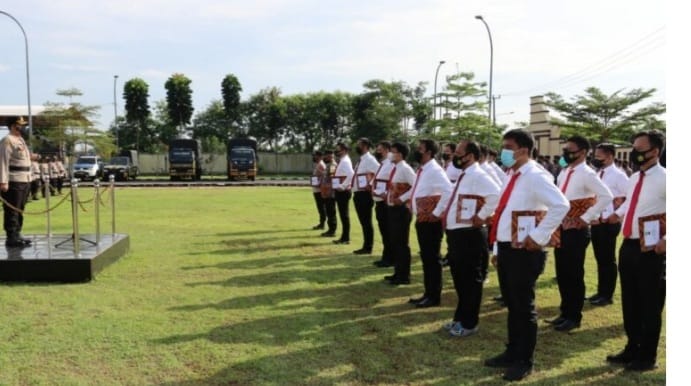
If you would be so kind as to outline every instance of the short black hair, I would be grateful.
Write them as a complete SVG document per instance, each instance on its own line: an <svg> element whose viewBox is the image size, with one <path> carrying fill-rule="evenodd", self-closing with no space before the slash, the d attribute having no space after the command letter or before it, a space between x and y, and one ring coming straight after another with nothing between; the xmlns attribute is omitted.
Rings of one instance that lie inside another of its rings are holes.
<svg viewBox="0 0 691 386"><path fill-rule="evenodd" d="M408 156L409 152L409 146L405 143L396 141L390 146L393 148L397 150L401 154L404 159Z"/></svg>
<svg viewBox="0 0 691 386"><path fill-rule="evenodd" d="M387 150L390 150L392 145L391 146L391 142L387 140L383 140L378 143L378 146L381 146Z"/></svg>
<svg viewBox="0 0 691 386"><path fill-rule="evenodd" d="M527 148L531 154L534 147L534 140L532 134L522 129L514 129L507 132L503 135L503 140L513 140L517 144L519 148Z"/></svg>
<svg viewBox="0 0 691 386"><path fill-rule="evenodd" d="M473 154L476 160L480 158L481 148L480 150L481 147L477 142L473 141L466 141L465 144L465 152Z"/></svg>
<svg viewBox="0 0 691 386"><path fill-rule="evenodd" d="M334 151L332 150L327 150L329 149L323 151L323 155L333 155L334 153Z"/></svg>
<svg viewBox="0 0 691 386"><path fill-rule="evenodd" d="M489 149L488 154L491 156L496 158L498 155L497 151L492 149Z"/></svg>
<svg viewBox="0 0 691 386"><path fill-rule="evenodd" d="M371 141L367 138L365 137L359 138L357 142L362 144L366 146L368 150L369 149L370 149L372 145Z"/></svg>
<svg viewBox="0 0 691 386"><path fill-rule="evenodd" d="M432 158L438 153L439 149L438 145L437 145L436 141L429 139L421 139L420 138L419 143L424 145L426 150L426 151L430 151Z"/></svg>
<svg viewBox="0 0 691 386"><path fill-rule="evenodd" d="M314 152L313 155L316 156L323 156L323 152L318 150Z"/></svg>
<svg viewBox="0 0 691 386"><path fill-rule="evenodd" d="M664 135L660 131L654 130L649 130L647 131L643 131L639 132L634 135L633 140L637 139L637 138L645 136L647 137L652 148L657 148L661 154L665 144L664 139Z"/></svg>
<svg viewBox="0 0 691 386"><path fill-rule="evenodd" d="M485 145L480 145L480 154L485 157L489 154L489 148Z"/></svg>
<svg viewBox="0 0 691 386"><path fill-rule="evenodd" d="M338 142L336 145L336 147L339 147L347 152L351 149L349 147L346 143L342 142Z"/></svg>
<svg viewBox="0 0 691 386"><path fill-rule="evenodd" d="M574 143L578 146L579 150L586 150L586 151L590 150L590 144L587 138L586 138L582 136L576 135L568 138L566 142L570 142Z"/></svg>
<svg viewBox="0 0 691 386"><path fill-rule="evenodd" d="M616 152L615 146L611 143L601 143L596 146L596 149L599 149L607 154L614 156Z"/></svg>
<svg viewBox="0 0 691 386"><path fill-rule="evenodd" d="M453 154L454 151L455 153L456 148L456 144L452 142L448 142L450 143L445 143L444 146L448 146Z"/></svg>

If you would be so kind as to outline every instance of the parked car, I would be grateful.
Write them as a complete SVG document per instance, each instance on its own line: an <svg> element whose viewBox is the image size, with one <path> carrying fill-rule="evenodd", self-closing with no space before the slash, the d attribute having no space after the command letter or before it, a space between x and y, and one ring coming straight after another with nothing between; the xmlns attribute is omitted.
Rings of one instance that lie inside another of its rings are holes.
<svg viewBox="0 0 691 386"><path fill-rule="evenodd" d="M130 157L124 156L116 156L111 159L104 167L103 175L105 179L108 179L110 175L114 175L116 180L120 180L125 181L129 179L135 180L138 175L138 167L134 165Z"/></svg>
<svg viewBox="0 0 691 386"><path fill-rule="evenodd" d="M99 156L89 155L85 155L83 156L79 156L72 168L72 177L82 180L93 180L96 178L101 178L102 174L103 166L103 162Z"/></svg>

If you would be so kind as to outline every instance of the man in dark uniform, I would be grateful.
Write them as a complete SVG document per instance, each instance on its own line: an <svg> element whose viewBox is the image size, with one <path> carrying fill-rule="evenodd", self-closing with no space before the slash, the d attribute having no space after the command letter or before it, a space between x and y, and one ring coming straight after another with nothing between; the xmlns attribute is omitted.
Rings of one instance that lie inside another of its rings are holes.
<svg viewBox="0 0 691 386"><path fill-rule="evenodd" d="M337 228L336 210L336 206L332 184L332 176L334 176L336 168L336 163L334 162L332 150L327 150L323 152L323 160L325 164L325 171L322 176L320 185L321 193L326 214L327 230L320 235L323 237L333 237Z"/></svg>
<svg viewBox="0 0 691 386"><path fill-rule="evenodd" d="M30 245L31 241L22 237L21 232L23 221L23 212L30 191L31 175L31 159L36 157L31 154L22 136L22 129L27 123L23 118L14 116L8 119L7 124L10 132L0 143L0 194L3 200L4 220L4 229L6 233L6 247L26 247Z"/></svg>

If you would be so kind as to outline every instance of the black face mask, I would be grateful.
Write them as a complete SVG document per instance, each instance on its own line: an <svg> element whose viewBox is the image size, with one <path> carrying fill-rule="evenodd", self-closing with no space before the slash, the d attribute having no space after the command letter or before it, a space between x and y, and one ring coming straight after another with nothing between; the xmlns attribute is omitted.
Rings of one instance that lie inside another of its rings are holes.
<svg viewBox="0 0 691 386"><path fill-rule="evenodd" d="M563 155L564 159L567 163L568 164L575 162L578 157L574 155L576 153L580 151L581 150L579 150L575 152L569 152L568 150L564 149L563 150Z"/></svg>
<svg viewBox="0 0 691 386"><path fill-rule="evenodd" d="M313 156L312 161L313 159L313 163L317 163L318 161L317 157L315 156Z"/></svg>
<svg viewBox="0 0 691 386"><path fill-rule="evenodd" d="M450 154L444 153L443 152L441 156L442 160L447 161L450 159Z"/></svg>
<svg viewBox="0 0 691 386"><path fill-rule="evenodd" d="M382 153L378 152L375 152L374 155L376 160L380 162L382 161L383 157Z"/></svg>
<svg viewBox="0 0 691 386"><path fill-rule="evenodd" d="M594 167L598 169L602 168L604 165L604 161L596 158L594 158L591 162Z"/></svg>
<svg viewBox="0 0 691 386"><path fill-rule="evenodd" d="M358 147L356 149L356 153L359 155L363 155L365 152L362 148Z"/></svg>
<svg viewBox="0 0 691 386"><path fill-rule="evenodd" d="M415 150L412 155L414 161L418 163L421 163L422 159L422 154L420 151L416 150Z"/></svg>
<svg viewBox="0 0 691 386"><path fill-rule="evenodd" d="M651 148L645 151L638 151L634 148L630 153L629 159L631 163L637 166L640 166L644 164L654 157L650 157L648 158L644 155L654 149Z"/></svg>
<svg viewBox="0 0 691 386"><path fill-rule="evenodd" d="M463 161L463 157L464 159L465 155L462 156L454 155L452 162L454 167L458 169L463 169L467 162Z"/></svg>

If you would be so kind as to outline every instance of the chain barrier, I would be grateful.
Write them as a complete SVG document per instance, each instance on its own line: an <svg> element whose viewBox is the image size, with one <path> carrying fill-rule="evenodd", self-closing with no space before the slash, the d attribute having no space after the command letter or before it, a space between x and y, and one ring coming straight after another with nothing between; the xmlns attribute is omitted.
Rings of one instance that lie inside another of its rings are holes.
<svg viewBox="0 0 691 386"><path fill-rule="evenodd" d="M71 197L71 193L63 196L63 197L58 203L54 205L49 209L36 212L22 210L7 202L4 198L0 197L3 204L10 208L10 209L23 215L42 215L54 210L67 200L67 198Z"/></svg>

